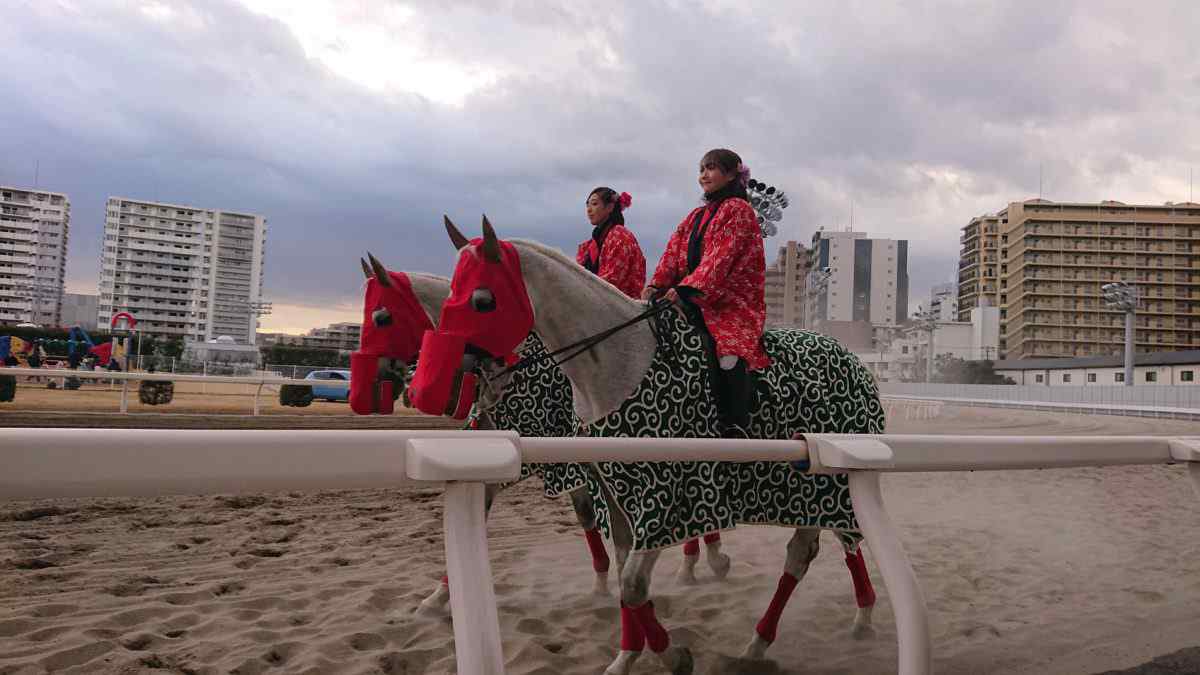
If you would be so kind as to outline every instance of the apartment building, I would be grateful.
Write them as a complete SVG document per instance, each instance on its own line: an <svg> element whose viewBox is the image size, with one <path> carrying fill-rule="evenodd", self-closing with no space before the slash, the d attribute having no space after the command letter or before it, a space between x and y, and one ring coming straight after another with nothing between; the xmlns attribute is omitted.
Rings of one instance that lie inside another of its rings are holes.
<svg viewBox="0 0 1200 675"><path fill-rule="evenodd" d="M1131 205L1113 201L1094 203L1057 203L1039 199L1011 203L997 214L974 218L963 229L959 267L959 319L973 308L989 303L1001 308L1000 352L1004 359L1121 355L1124 342L1124 315L1106 307L1100 290L1104 284L1120 280L1136 284L1141 299L1137 314L1135 342L1137 352L1188 350L1200 348L1200 204Z"/></svg>
<svg viewBox="0 0 1200 675"><path fill-rule="evenodd" d="M296 335L281 333L259 333L257 342L260 347L268 347L278 344L289 346L329 349L343 351L353 351L359 348L361 329L361 325L357 323L344 322L331 324L323 328L315 328L302 335Z"/></svg>
<svg viewBox="0 0 1200 675"><path fill-rule="evenodd" d="M803 245L793 241L789 241L778 249L778 254L773 264L767 267L765 281L765 296L767 312L766 326L771 327L783 327L800 328L805 326L806 281L809 270L810 258L808 251Z"/></svg>
<svg viewBox="0 0 1200 675"><path fill-rule="evenodd" d="M929 308L936 320L944 322L955 322L959 320L958 303L958 284L953 283L938 284L933 286L930 293Z"/></svg>
<svg viewBox="0 0 1200 675"><path fill-rule="evenodd" d="M32 189L0 186L0 325L30 322L45 326L60 326L70 223L70 202L66 194Z"/></svg>
<svg viewBox="0 0 1200 675"><path fill-rule="evenodd" d="M256 305L262 301L263 267L267 222L262 216L214 209L112 197L108 200L102 251L98 321L105 326L114 312L127 311L137 319L139 329L153 335L203 342L227 335L237 343L254 345L258 322Z"/></svg>
<svg viewBox="0 0 1200 675"><path fill-rule="evenodd" d="M809 296L807 311L814 324L821 322L866 322L874 326L895 326L905 322L908 314L908 299L907 240L871 239L863 232L823 231L813 234L808 285L814 291ZM824 268L829 268L830 275L827 283L823 285L817 280Z"/></svg>

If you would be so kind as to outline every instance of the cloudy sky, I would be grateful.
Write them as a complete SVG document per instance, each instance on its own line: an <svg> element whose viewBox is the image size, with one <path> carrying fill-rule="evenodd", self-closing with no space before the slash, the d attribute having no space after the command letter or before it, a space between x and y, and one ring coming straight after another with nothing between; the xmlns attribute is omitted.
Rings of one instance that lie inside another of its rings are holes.
<svg viewBox="0 0 1200 675"><path fill-rule="evenodd" d="M711 146L737 149L758 177L785 188L792 198L780 237L808 241L817 227L845 228L853 204L855 230L909 240L914 308L934 283L954 280L959 229L972 217L1039 194L1054 200L1162 203L1189 199L1189 170L1200 162L1200 15L1195 1L885 2L495 2L351 0L216 0L210 1L0 0L0 183L30 186L37 166L39 187L69 193L73 212L67 289L95 294L105 197L115 195L253 212L269 218L266 294L276 305L264 328L293 331L358 317L361 275L356 258L369 249L393 268L447 273L453 257L439 221L444 211L471 232L485 211L503 235L535 238L570 251L589 234L582 205L591 188L605 184L634 195L628 218L653 264L672 229L697 200L696 161Z"/></svg>

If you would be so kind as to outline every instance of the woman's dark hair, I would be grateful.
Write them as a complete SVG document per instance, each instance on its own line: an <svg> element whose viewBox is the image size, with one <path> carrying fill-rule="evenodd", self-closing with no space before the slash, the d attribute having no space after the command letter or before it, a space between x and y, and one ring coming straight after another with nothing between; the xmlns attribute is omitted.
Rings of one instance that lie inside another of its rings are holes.
<svg viewBox="0 0 1200 675"><path fill-rule="evenodd" d="M618 199L618 193L610 187L597 187L588 194L588 200L594 195L599 195L604 204L613 204L614 207L606 221L597 227L605 227L616 224L624 225L623 208Z"/></svg>
<svg viewBox="0 0 1200 675"><path fill-rule="evenodd" d="M723 173L734 177L725 187L712 193L707 193L703 196L706 202L717 202L732 197L740 198L748 201L748 194L745 186L738 175L738 170L743 163L739 155L731 150L722 148L709 150L701 159L700 166L702 168L711 164L721 169Z"/></svg>

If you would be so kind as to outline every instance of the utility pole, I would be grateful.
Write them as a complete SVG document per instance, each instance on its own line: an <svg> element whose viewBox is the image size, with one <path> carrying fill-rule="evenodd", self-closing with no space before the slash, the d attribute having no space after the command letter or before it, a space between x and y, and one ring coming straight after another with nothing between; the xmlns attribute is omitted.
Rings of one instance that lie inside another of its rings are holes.
<svg viewBox="0 0 1200 675"><path fill-rule="evenodd" d="M935 347L934 343L937 323L937 314L931 309L925 309L919 305L916 316L916 322L918 326L928 332L928 355L926 367L926 383L932 382L934 369Z"/></svg>
<svg viewBox="0 0 1200 675"><path fill-rule="evenodd" d="M1121 310L1125 313L1124 376L1124 386L1133 386L1134 382L1135 322L1135 317L1138 300L1137 287L1123 281L1117 281L1102 286L1103 297L1108 307Z"/></svg>
<svg viewBox="0 0 1200 675"><path fill-rule="evenodd" d="M814 300L827 289L832 273L829 267L824 267L810 272L810 279L807 290L810 301L811 311L805 312L809 330L816 330L816 316L817 302Z"/></svg>

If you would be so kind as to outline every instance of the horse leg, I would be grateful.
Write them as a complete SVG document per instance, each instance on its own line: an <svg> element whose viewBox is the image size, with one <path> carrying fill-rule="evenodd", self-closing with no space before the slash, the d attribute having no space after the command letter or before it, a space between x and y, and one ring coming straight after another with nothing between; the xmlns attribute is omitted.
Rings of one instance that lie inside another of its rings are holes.
<svg viewBox="0 0 1200 675"><path fill-rule="evenodd" d="M649 598L649 587L654 566L658 559L660 551L639 550L631 553L621 575L621 598L622 606L629 609L640 627L646 643L672 675L691 675L694 665L692 655L686 647L671 647L669 635L656 616L653 602Z"/></svg>
<svg viewBox="0 0 1200 675"><path fill-rule="evenodd" d="M570 492L573 507L580 524L583 528L587 545L591 554L593 567L596 576L593 592L597 595L608 595L607 580L610 562L597 521L593 500L586 487L582 487Z"/></svg>
<svg viewBox="0 0 1200 675"><path fill-rule="evenodd" d="M431 594L421 601L416 611L417 615L432 616L443 616L446 612L450 597L449 590L449 580L447 574L443 576L437 587ZM485 515L490 514L490 510L494 502L495 497L504 486L497 484L487 484L485 488Z"/></svg>
<svg viewBox="0 0 1200 675"><path fill-rule="evenodd" d="M622 601L620 609L620 650L614 661L604 670L604 675L629 675L642 652L645 644L645 637L634 611ZM633 537L627 521L616 507L616 502L601 480L601 495L609 509L610 517L610 525L618 571L618 578L623 577L632 546Z"/></svg>
<svg viewBox="0 0 1200 675"><path fill-rule="evenodd" d="M845 553L845 561L852 578L854 585L857 608L851 634L854 639L864 639L876 635L871 622L873 608L876 600L875 592L871 583L861 548L858 544L851 544L843 540L843 546Z"/></svg>
<svg viewBox="0 0 1200 675"><path fill-rule="evenodd" d="M717 579L723 579L727 576L731 566L731 561L728 555L721 553L721 548L722 544L720 532L713 532L703 536L705 547L707 564L714 573Z"/></svg>
<svg viewBox="0 0 1200 675"><path fill-rule="evenodd" d="M699 539L690 539L684 543L683 550L683 562L676 575L677 581L684 585L695 585L698 583L695 573L695 568L699 561L700 557Z"/></svg>
<svg viewBox="0 0 1200 675"><path fill-rule="evenodd" d="M784 573L780 577L776 591L768 608L756 626L755 634L743 652L742 658L763 659L768 647L775 641L780 617L795 587L807 572L810 564L819 551L819 529L796 529L788 543Z"/></svg>
<svg viewBox="0 0 1200 675"><path fill-rule="evenodd" d="M703 536L705 546L707 563L718 579L724 579L728 574L731 564L729 557L721 552L721 537L719 532L713 532ZM699 561L700 555L699 539L692 539L685 542L683 549L684 557L683 562L676 576L679 583L686 585L694 585L698 583L695 573L695 568Z"/></svg>

